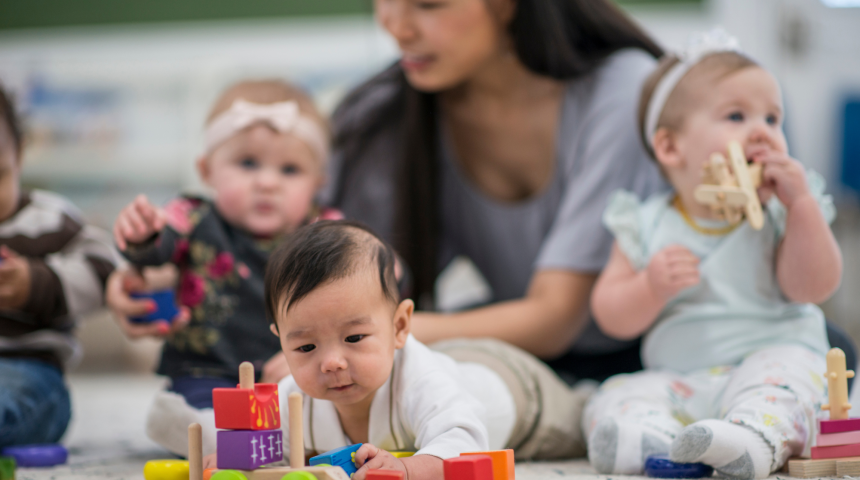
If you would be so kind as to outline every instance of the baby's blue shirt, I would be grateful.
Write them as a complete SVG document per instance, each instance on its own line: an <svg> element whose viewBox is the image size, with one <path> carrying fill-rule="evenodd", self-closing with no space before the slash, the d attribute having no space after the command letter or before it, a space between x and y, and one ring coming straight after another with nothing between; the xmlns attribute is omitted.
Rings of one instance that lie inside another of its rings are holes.
<svg viewBox="0 0 860 480"><path fill-rule="evenodd" d="M681 292L669 301L645 336L641 353L644 366L650 369L667 369L679 372L740 363L746 356L764 347L783 344L800 344L824 356L829 348L823 312L813 304L792 303L781 292L776 276L776 251L785 229L785 209L775 197L766 206L764 227L757 232L746 222L727 235L706 235L693 230L670 203L675 193L662 193L651 196L642 204L631 192L619 191L613 196L604 215L604 223L614 233L618 246L636 270L645 269L653 255L669 245L678 244L686 247L700 258L700 283ZM824 195L824 180L814 172L808 172L809 184L828 222L836 216L830 196ZM697 224L707 227L726 226L725 222L696 219Z"/></svg>

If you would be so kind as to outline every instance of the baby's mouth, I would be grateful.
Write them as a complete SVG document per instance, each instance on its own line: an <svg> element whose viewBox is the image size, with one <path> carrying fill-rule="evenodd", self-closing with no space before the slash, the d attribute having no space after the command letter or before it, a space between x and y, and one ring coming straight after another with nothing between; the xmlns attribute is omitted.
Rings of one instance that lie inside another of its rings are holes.
<svg viewBox="0 0 860 480"><path fill-rule="evenodd" d="M343 385L330 387L330 389L335 391L338 392L342 392L347 390L351 388L355 384L345 384L347 385Z"/></svg>

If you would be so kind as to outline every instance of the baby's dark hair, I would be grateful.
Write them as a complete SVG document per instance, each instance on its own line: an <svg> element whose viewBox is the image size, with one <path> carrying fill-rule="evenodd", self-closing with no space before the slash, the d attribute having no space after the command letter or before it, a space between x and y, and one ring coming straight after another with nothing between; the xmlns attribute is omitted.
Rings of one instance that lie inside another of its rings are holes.
<svg viewBox="0 0 860 480"><path fill-rule="evenodd" d="M395 255L393 249L370 229L360 222L342 221L322 221L300 228L271 255L266 269L264 293L267 315L270 322L276 324L277 314L281 308L284 312L318 287L331 281L348 277L362 267L375 265L384 297L396 305L400 301L395 271Z"/></svg>
<svg viewBox="0 0 860 480"><path fill-rule="evenodd" d="M20 119L17 114L11 98L1 84L0 86L0 118L7 127L13 141L15 147L16 155L20 158L22 152L23 138L23 133Z"/></svg>

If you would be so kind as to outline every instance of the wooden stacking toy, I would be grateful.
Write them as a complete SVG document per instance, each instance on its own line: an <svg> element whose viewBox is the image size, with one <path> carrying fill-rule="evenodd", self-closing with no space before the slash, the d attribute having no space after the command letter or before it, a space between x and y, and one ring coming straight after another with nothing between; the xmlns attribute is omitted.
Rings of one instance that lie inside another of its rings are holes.
<svg viewBox="0 0 860 480"><path fill-rule="evenodd" d="M854 377L854 371L846 369L846 358L842 349L834 348L827 353L827 370L825 374L828 390L828 403L822 406L822 410L830 411L830 420L821 420L819 433L816 437L816 446L811 449L812 459L793 459L789 461L789 476L803 478L827 476L860 476L860 418L848 418L848 412L851 408L848 398L847 380Z"/></svg>
<svg viewBox="0 0 860 480"><path fill-rule="evenodd" d="M348 471L355 472L354 455L361 444L352 445L330 451L312 458L310 463L321 463L317 466L305 466L303 429L302 425L303 401L300 393L291 393L288 398L290 468L261 465L262 453L266 454L266 463L282 460L283 451L278 452L276 439L281 439L280 418L269 418L269 426L276 425L277 437L273 429L258 429L265 426L265 409L272 408L279 412L277 385L254 384L253 367L246 362L240 366L240 385L235 389L214 389L213 396L217 428L258 427L233 430L247 436L237 439L231 436L222 436L219 430L216 444L218 469L202 470L202 443L200 426L196 423L189 426L188 480L350 480ZM459 457L444 460L444 480L515 480L513 450L464 453ZM367 480L404 480L403 472L390 470L368 470ZM410 457L415 452L388 452L398 458ZM263 440L273 439L272 443L253 442L256 434L263 435ZM251 468L227 467L235 464L260 466ZM228 453L223 446L240 451L241 455ZM227 461L222 463L222 452L226 454ZM253 461L254 452L258 454L258 460ZM261 445L267 450L263 453Z"/></svg>
<svg viewBox="0 0 860 480"><path fill-rule="evenodd" d="M728 144L729 163L722 153L715 153L710 157L710 161L704 165L703 182L694 191L694 196L697 202L710 206L713 213L719 217L733 224L738 223L745 217L749 220L751 226L757 230L762 228L764 220L762 208L756 189L761 184L761 168L759 164L748 165L740 143L733 141Z"/></svg>

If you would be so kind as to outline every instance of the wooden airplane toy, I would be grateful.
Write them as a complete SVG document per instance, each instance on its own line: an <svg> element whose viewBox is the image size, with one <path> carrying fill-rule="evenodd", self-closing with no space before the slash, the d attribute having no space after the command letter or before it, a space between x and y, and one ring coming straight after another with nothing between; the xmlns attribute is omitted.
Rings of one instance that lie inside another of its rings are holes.
<svg viewBox="0 0 860 480"><path fill-rule="evenodd" d="M694 198L700 203L709 205L715 214L733 224L741 222L744 216L749 220L751 226L757 230L762 228L764 219L762 208L756 189L761 184L761 164L748 165L741 145L736 140L728 143L729 164L722 153L714 153L704 168L703 183L694 190Z"/></svg>

